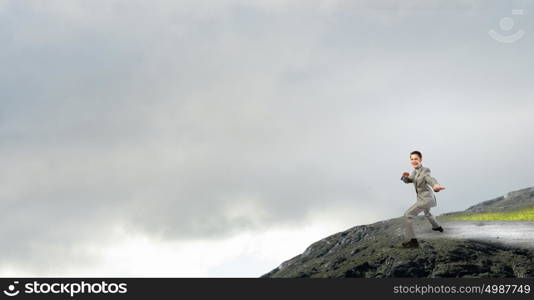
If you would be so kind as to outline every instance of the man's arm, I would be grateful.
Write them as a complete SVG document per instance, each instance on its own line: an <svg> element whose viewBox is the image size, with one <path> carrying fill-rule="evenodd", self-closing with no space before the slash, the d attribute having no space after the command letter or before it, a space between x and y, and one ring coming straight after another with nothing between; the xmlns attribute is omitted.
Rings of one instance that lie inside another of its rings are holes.
<svg viewBox="0 0 534 300"><path fill-rule="evenodd" d="M431 176L431 172L429 168L426 168L426 172L424 174L425 181L433 188L435 192L439 192L442 188L443 189L445 188L441 186L435 178Z"/></svg>
<svg viewBox="0 0 534 300"><path fill-rule="evenodd" d="M402 181L408 184L408 183L412 183L413 181L413 173L414 175L413 171L411 175L405 176L405 174L403 174L403 176L401 178Z"/></svg>

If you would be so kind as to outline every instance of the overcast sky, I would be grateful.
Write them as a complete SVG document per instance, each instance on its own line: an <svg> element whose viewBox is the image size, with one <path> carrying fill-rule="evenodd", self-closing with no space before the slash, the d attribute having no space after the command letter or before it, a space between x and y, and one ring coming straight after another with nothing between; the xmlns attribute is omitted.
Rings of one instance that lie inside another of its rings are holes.
<svg viewBox="0 0 534 300"><path fill-rule="evenodd" d="M354 226L399 217L415 200L414 188L399 181L402 171L410 171L409 152L416 150L423 152L423 163L446 189L437 195L438 206L431 210L436 214L459 210L517 189L534 186L534 96L533 81L534 26L532 1L321 1L317 0L131 1L1 1L0 6L0 215L0 276L206 276L256 277L266 273L319 239ZM514 42L509 42L520 30L524 32ZM489 36L492 29L503 38Z"/></svg>

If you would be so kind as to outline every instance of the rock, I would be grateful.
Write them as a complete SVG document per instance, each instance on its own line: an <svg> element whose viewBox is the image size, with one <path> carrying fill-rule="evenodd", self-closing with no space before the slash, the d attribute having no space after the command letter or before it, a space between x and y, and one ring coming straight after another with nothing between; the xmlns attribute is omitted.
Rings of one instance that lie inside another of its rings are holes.
<svg viewBox="0 0 534 300"><path fill-rule="evenodd" d="M486 242L455 239L438 239L419 240L421 248L411 249L404 249L400 245L403 240L402 230L403 218L397 218L366 225L356 226L345 231L334 234L312 244L301 254L297 255L261 277L291 277L295 278L314 277L350 277L373 278L407 277L534 277L534 249L523 249ZM534 187L509 193L505 196L483 202L467 209L471 211L491 211L534 204ZM423 216L419 216L414 219L414 226L430 226Z"/></svg>

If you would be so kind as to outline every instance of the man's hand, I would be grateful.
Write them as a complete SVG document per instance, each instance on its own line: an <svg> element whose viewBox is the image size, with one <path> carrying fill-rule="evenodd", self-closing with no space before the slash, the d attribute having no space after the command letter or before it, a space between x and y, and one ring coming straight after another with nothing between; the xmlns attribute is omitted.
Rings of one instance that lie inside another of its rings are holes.
<svg viewBox="0 0 534 300"><path fill-rule="evenodd" d="M445 189L445 187L440 185L435 185L433 188L433 189L435 192L439 192L441 190Z"/></svg>
<svg viewBox="0 0 534 300"><path fill-rule="evenodd" d="M404 177L409 177L410 175L410 173L409 172L405 172L401 175Z"/></svg>

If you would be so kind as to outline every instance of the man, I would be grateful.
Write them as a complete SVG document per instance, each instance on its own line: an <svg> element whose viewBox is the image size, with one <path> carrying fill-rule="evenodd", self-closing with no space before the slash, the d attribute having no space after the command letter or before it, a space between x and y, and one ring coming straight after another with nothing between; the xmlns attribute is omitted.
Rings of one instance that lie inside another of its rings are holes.
<svg viewBox="0 0 534 300"><path fill-rule="evenodd" d="M407 248L415 248L419 247L419 243L415 237L412 224L414 217L423 211L425 216L432 225L432 230L443 232L443 229L437 222L430 212L430 208L436 206L436 200L432 191L437 192L446 188L438 184L437 180L430 175L431 174L430 169L422 166L422 154L418 151L412 151L409 158L414 169L411 174L407 172L403 173L401 180L406 183L414 183L417 196L417 201L404 213L405 223L405 233L406 241L402 243L402 247Z"/></svg>

